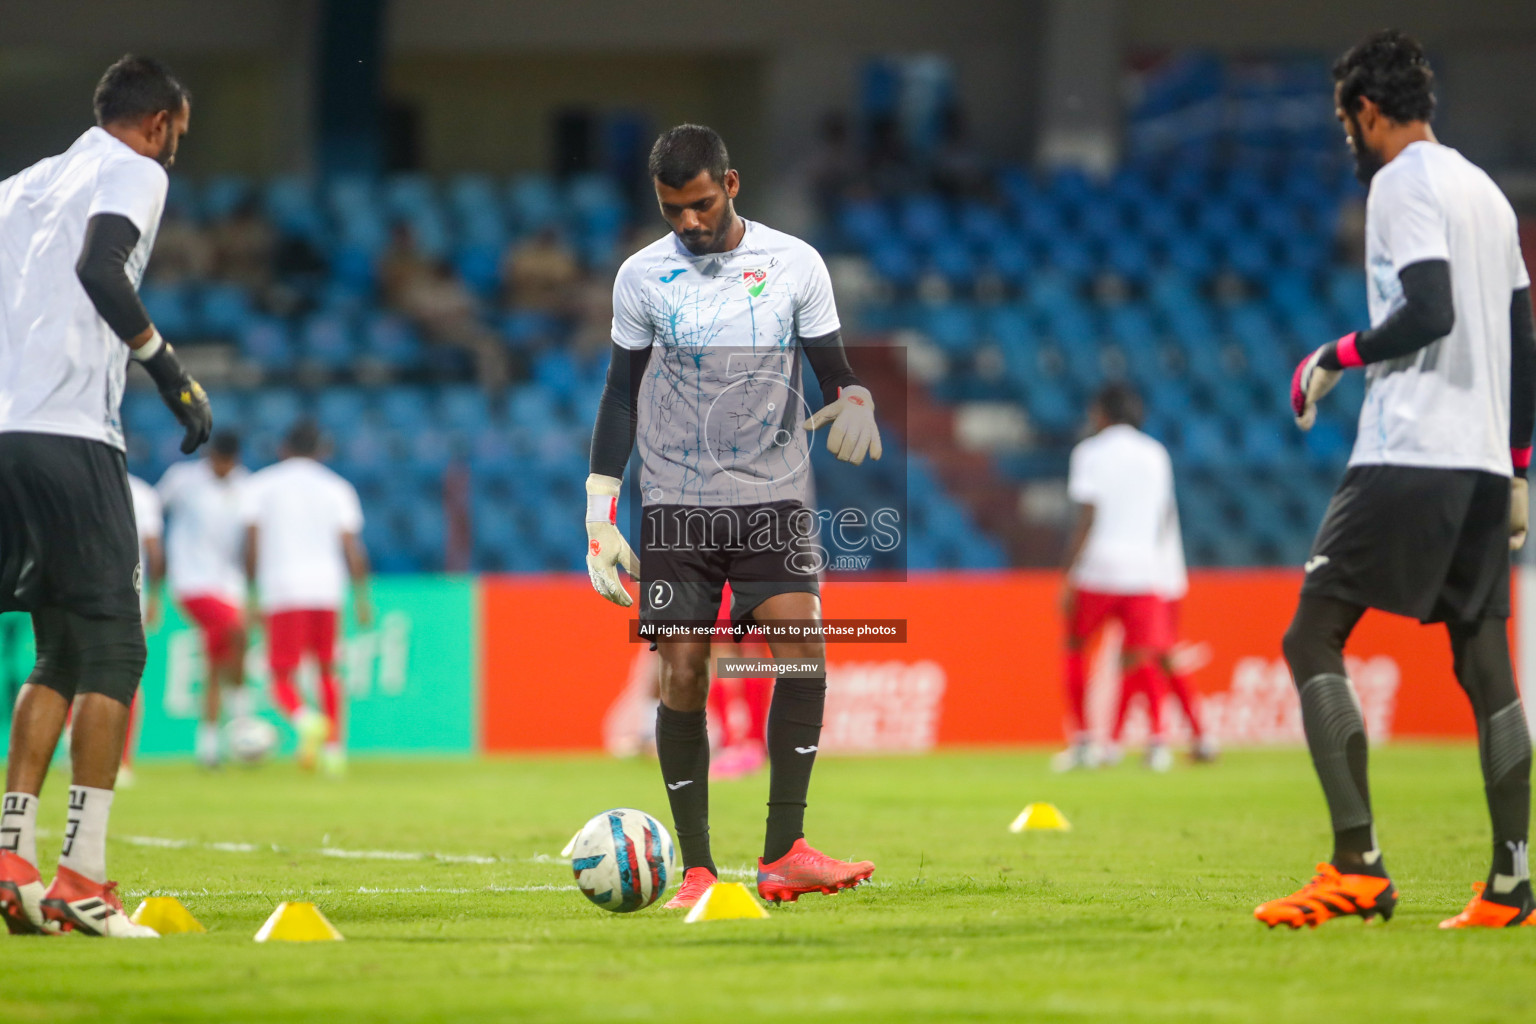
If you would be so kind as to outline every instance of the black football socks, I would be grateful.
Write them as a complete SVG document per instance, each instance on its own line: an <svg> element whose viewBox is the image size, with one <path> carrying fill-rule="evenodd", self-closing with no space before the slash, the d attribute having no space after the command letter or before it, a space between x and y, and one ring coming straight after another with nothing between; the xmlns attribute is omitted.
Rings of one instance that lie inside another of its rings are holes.
<svg viewBox="0 0 1536 1024"><path fill-rule="evenodd" d="M709 751L706 711L679 711L658 703L656 727L657 752L672 812L676 837L685 869L703 867L719 877L710 851L708 793Z"/></svg>
<svg viewBox="0 0 1536 1024"><path fill-rule="evenodd" d="M826 689L825 677L815 678L781 678L776 682L769 710L766 741L771 773L767 823L763 860L769 864L785 855L797 839L802 838L808 789L820 738Z"/></svg>

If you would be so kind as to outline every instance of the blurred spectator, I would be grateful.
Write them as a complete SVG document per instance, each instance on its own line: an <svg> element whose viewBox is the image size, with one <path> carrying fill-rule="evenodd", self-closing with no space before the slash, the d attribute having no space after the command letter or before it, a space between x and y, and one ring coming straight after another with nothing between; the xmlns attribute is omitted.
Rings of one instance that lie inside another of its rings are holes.
<svg viewBox="0 0 1536 1024"><path fill-rule="evenodd" d="M478 382L486 389L496 390L506 386L510 373L508 354L501 338L480 321L477 302L449 263L430 261L418 250L410 227L398 223L392 230L391 244L380 265L379 276L385 304L403 314L419 328L430 342L461 348L474 358Z"/></svg>
<svg viewBox="0 0 1536 1024"><path fill-rule="evenodd" d="M254 198L247 198L240 203L228 217L214 224L210 232L213 251L213 274L219 279L245 287L260 302L265 303L274 279L273 258L275 247L275 236L271 227L263 217Z"/></svg>
<svg viewBox="0 0 1536 1024"><path fill-rule="evenodd" d="M574 254L553 228L546 227L536 234L509 248L503 259L501 271L504 303L510 307L566 317L576 312L583 273Z"/></svg>
<svg viewBox="0 0 1536 1024"><path fill-rule="evenodd" d="M869 185L879 196L887 198L917 191L918 178L901 135L900 125L894 117L886 116L875 119L870 125L870 143L867 162L867 180Z"/></svg>
<svg viewBox="0 0 1536 1024"><path fill-rule="evenodd" d="M152 260L148 267L148 276L156 285L171 286L207 278L213 264L213 248L208 238L196 223L187 218L179 207L172 205L167 207L158 232Z"/></svg>
<svg viewBox="0 0 1536 1024"><path fill-rule="evenodd" d="M939 146L934 155L932 178L935 189L952 199L968 198L983 199L989 195L992 174L989 163L970 137L968 119L959 106L950 106L946 113Z"/></svg>
<svg viewBox="0 0 1536 1024"><path fill-rule="evenodd" d="M806 170L806 183L818 215L825 221L831 222L838 205L860 176L860 156L854 143L846 115L839 111L829 111L823 117L819 128L817 148L810 156Z"/></svg>

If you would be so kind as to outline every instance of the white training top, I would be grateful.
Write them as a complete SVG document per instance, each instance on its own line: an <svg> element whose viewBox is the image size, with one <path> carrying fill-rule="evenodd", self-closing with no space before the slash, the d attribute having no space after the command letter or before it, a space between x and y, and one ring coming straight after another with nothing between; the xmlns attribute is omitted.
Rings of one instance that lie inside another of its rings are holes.
<svg viewBox="0 0 1536 1024"><path fill-rule="evenodd" d="M125 267L136 288L152 251L164 205L168 182L165 169L98 127L87 131L63 154L45 159L0 183L0 378L0 432L34 432L88 438L124 449L119 410L130 351L96 311L75 273L89 218L104 213L124 215L139 229L140 237Z"/></svg>
<svg viewBox="0 0 1536 1024"><path fill-rule="evenodd" d="M343 604L348 576L341 537L362 531L363 515L357 493L350 483L323 465L309 458L290 458L252 474L242 487L243 521L257 530L257 581L262 609L268 613L287 610L336 610Z"/></svg>
<svg viewBox="0 0 1536 1024"><path fill-rule="evenodd" d="M1075 585L1087 591L1115 594L1153 594L1164 597L1182 596L1185 583L1181 540L1175 558L1173 545L1179 529L1170 456L1161 443L1128 424L1112 425L1079 443L1071 453L1068 486L1071 501L1094 507L1093 519L1086 542L1070 574Z"/></svg>
<svg viewBox="0 0 1536 1024"><path fill-rule="evenodd" d="M818 387L810 401L803 393L800 339L823 337L841 329L828 272L819 252L803 240L746 219L742 241L730 252L695 256L670 232L628 258L615 276L611 339L626 350L652 349L638 398L637 446L641 457L641 496L644 504L747 505L786 500L809 504L809 435L799 426L821 403Z"/></svg>
<svg viewBox="0 0 1536 1024"><path fill-rule="evenodd" d="M167 577L172 594L178 598L214 597L239 607L244 593L243 553L245 529L241 491L250 474L244 467L237 466L221 479L213 471L207 459L175 463L167 469L156 488L170 520L166 541Z"/></svg>
<svg viewBox="0 0 1536 1024"><path fill-rule="evenodd" d="M1366 251L1371 325L1379 326L1404 303L1399 275L1406 266L1429 259L1449 261L1455 320L1452 333L1409 356L1368 366L1368 388L1349 465L1385 464L1475 470L1511 476L1509 444L1511 350L1510 315L1512 292L1530 285L1520 249L1516 216L1504 195L1486 173L1449 147L1421 140L1410 145L1373 177L1367 202Z"/></svg>

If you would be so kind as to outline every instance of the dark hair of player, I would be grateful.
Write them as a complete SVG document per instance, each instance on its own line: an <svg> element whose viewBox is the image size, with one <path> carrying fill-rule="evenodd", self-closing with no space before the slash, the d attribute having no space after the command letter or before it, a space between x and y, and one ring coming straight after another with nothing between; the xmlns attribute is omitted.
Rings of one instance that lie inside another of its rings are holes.
<svg viewBox="0 0 1536 1024"><path fill-rule="evenodd" d="M1125 424L1140 428L1143 420L1143 406L1140 396L1129 385L1117 382L1109 384L1099 391L1094 400L1094 404L1106 420L1113 424Z"/></svg>
<svg viewBox="0 0 1536 1024"><path fill-rule="evenodd" d="M715 182L722 183L730 166L728 153L723 139L711 128L694 124L683 124L674 127L661 134L653 145L648 166L650 176L670 188L680 189L706 170Z"/></svg>
<svg viewBox="0 0 1536 1024"><path fill-rule="evenodd" d="M284 448L287 455L295 457L313 457L319 452L321 445L321 432L315 421L308 419L301 419L291 427L284 441Z"/></svg>
<svg viewBox="0 0 1536 1024"><path fill-rule="evenodd" d="M1372 100L1387 118L1398 123L1431 120L1435 109L1434 76L1421 44L1398 30L1388 29L1373 33L1338 59L1333 66L1332 75L1338 89L1338 104L1346 113L1356 114L1361 97Z"/></svg>
<svg viewBox="0 0 1536 1024"><path fill-rule="evenodd" d="M119 59L108 68L97 84L93 100L97 124L103 126L111 124L136 121L163 111L178 112L191 101L190 93L163 62L153 59L129 54Z"/></svg>
<svg viewBox="0 0 1536 1024"><path fill-rule="evenodd" d="M240 454L241 446L239 435L232 430L221 430L214 433L210 442L210 451L215 454L230 458L236 457Z"/></svg>

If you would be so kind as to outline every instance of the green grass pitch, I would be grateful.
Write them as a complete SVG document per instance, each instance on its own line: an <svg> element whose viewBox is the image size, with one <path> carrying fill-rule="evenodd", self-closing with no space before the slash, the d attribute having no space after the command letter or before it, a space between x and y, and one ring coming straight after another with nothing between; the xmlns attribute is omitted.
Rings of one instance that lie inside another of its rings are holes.
<svg viewBox="0 0 1536 1024"><path fill-rule="evenodd" d="M1443 934L1434 925L1461 908L1486 868L1487 826L1474 748L1402 745L1374 752L1374 791L1384 848L1403 897L1391 924L1336 921L1314 932L1268 931L1250 917L1254 905L1300 885L1327 850L1326 812L1304 751L1233 752L1219 765L1154 776L1131 764L1094 774L1051 776L1042 753L974 753L891 759L824 759L814 780L808 837L830 853L876 860L874 885L834 897L811 896L763 921L684 925L678 912L605 913L581 898L557 852L589 815L613 805L636 805L669 820L654 764L579 757L446 762L359 761L343 783L302 776L286 763L205 775L190 767L146 765L115 806L109 864L130 909L147 893L176 893L210 931L144 943L0 937L0 1018L13 1021L522 1020L766 1021L1143 1020L1507 1020L1527 1017L1536 998L1536 929ZM760 843L766 777L714 786L715 849L722 868L743 880ZM340 944L255 944L251 936L281 898L314 899L348 939ZM1006 826L1026 802L1055 801L1076 826L1068 834L1009 834ZM54 778L45 793L43 859L51 864L63 818L63 779Z"/></svg>

